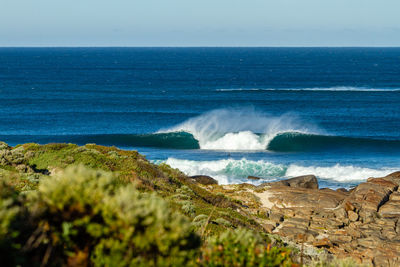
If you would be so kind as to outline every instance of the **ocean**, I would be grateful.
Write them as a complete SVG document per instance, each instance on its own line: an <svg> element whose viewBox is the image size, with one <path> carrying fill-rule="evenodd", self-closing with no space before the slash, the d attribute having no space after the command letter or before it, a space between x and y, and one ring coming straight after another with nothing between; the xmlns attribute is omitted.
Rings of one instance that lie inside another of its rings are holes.
<svg viewBox="0 0 400 267"><path fill-rule="evenodd" d="M202 174L214 177L222 184L249 182L257 184L307 174L317 175L321 187L337 188L342 187L349 188L371 177L383 176L400 169L400 48L0 48L0 139L12 145L28 142L48 143L52 142L93 143L137 150L156 164L166 163L190 175ZM247 180L248 175L261 177L259 181Z"/></svg>

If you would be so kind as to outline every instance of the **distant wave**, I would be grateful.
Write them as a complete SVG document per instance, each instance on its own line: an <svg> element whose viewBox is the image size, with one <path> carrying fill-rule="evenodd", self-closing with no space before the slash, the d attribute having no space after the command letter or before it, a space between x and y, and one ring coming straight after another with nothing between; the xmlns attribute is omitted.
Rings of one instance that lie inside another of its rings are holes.
<svg viewBox="0 0 400 267"><path fill-rule="evenodd" d="M357 182L365 180L370 177L380 177L385 176L392 172L396 171L396 169L385 168L377 169L366 168L349 165L342 165L338 164L331 166L302 166L294 164L285 165L283 164L277 164L261 160L257 161L248 160L244 158L239 160L231 159L225 159L214 161L196 161L173 158L169 158L165 161L156 161L155 163L165 162L172 167L179 169L188 175L208 175L214 177L222 184L226 184L248 182L247 176L256 176L262 178L258 183L277 180L302 175L315 174L319 179L331 180L339 182Z"/></svg>
<svg viewBox="0 0 400 267"><path fill-rule="evenodd" d="M325 91L332 92L336 91L341 92L400 92L400 88L373 88L357 87L353 87L339 86L337 87L322 87L300 88L227 88L217 89L214 91L224 92L249 91L316 91L323 92Z"/></svg>

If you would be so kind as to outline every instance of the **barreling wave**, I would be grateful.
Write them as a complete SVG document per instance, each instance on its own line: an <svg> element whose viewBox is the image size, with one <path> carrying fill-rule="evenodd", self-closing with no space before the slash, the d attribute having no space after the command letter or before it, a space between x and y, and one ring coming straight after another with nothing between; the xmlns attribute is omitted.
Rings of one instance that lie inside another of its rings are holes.
<svg viewBox="0 0 400 267"><path fill-rule="evenodd" d="M294 114L287 113L281 116L271 116L267 114L259 113L249 109L242 109L238 110L228 109L221 109L219 110L214 110L188 120L180 124L168 129L160 130L157 134L178 133L187 133L187 138L192 138L196 140L200 149L220 150L231 151L259 151L266 150L278 152L290 152L336 150L355 150L360 151L365 150L380 151L400 149L400 141L396 140L381 140L377 139L337 136L329 135L314 125L304 122Z"/></svg>
<svg viewBox="0 0 400 267"><path fill-rule="evenodd" d="M200 149L225 150L245 150L249 151L260 150L266 150L271 140L280 133L297 131L295 132L306 133L321 132L316 127L308 123L303 122L294 114L287 113L281 116L272 116L263 113L257 112L249 108L247 109L222 109L214 110L190 119L180 124L170 128L160 130L158 133L184 132L192 134L194 138L199 142Z"/></svg>
<svg viewBox="0 0 400 267"><path fill-rule="evenodd" d="M36 142L40 143L59 142L69 142L81 145L89 143L95 143L103 145L112 145L122 147L147 147L177 149L204 149L230 151L263 151L267 150L273 152L301 152L324 151L340 150L347 151L387 151L400 150L400 141L356 138L313 134L307 134L296 132L289 132L279 133L272 137L267 138L262 134L258 134L247 132L228 133L219 138L203 143L196 139L193 134L186 132L173 132L137 135L131 134L113 134L91 135L49 136L19 136L1 137L1 139L12 143Z"/></svg>
<svg viewBox="0 0 400 267"><path fill-rule="evenodd" d="M372 88L360 87L342 86L339 86L335 87L322 87L300 88L225 88L217 89L214 91L221 92L234 92L243 91L247 92L256 91L302 91L333 92L400 92L400 88Z"/></svg>
<svg viewBox="0 0 400 267"><path fill-rule="evenodd" d="M254 161L243 158L238 160L234 159L225 159L213 161L198 161L173 158L169 158L165 161L158 161L154 163L164 162L174 168L178 168L188 175L197 175L199 174L211 176L218 180L220 184L225 184L251 182L246 176L256 176L262 178L257 183L279 180L301 175L315 174L319 179L342 183L351 182L359 182L365 180L370 177L380 177L385 176L392 172L396 171L396 169L388 168L374 169L355 166L338 164L330 166L304 166L293 164L278 164L262 160Z"/></svg>
<svg viewBox="0 0 400 267"><path fill-rule="evenodd" d="M290 152L325 151L337 150L358 151L391 151L395 150L400 151L400 140L380 140L376 139L336 136L329 135L312 124L303 122L296 115L288 113L281 116L272 116L249 109L234 110L229 108L211 111L193 118L173 127L149 134L108 134L86 135L38 136L12 136L4 137L0 136L2 140L16 143L31 142L47 143L52 142L70 142L79 144L94 143L105 145L113 145L121 147L148 147L178 149L201 149L231 151L257 151Z"/></svg>

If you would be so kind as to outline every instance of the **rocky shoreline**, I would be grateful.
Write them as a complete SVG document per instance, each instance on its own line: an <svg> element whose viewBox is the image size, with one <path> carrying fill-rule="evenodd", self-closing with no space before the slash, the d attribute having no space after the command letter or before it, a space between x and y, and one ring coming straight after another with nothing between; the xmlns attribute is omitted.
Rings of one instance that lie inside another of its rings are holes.
<svg viewBox="0 0 400 267"><path fill-rule="evenodd" d="M344 189L333 190L326 188L319 189L317 180L314 175L303 176L283 181L263 184L259 186L248 184L217 186L208 186L209 190L221 192L243 202L253 214L263 214L258 219L267 231L296 243L321 249L340 258L352 257L359 263L377 266L400 266L400 172L395 172L385 177L377 178L370 178L353 189L348 191Z"/></svg>

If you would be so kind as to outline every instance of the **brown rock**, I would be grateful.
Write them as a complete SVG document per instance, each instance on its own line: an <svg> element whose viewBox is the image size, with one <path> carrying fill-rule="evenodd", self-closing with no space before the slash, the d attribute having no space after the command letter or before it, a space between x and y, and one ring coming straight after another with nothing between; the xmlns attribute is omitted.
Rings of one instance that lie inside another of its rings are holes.
<svg viewBox="0 0 400 267"><path fill-rule="evenodd" d="M382 178L370 178L366 183L362 183L356 187L346 199L343 205L346 210L353 210L347 208L350 206L354 206L356 209L360 210L359 214L365 222L372 222L377 216L377 212L380 206L382 206L389 198L390 194L398 188L398 185L389 180Z"/></svg>
<svg viewBox="0 0 400 267"><path fill-rule="evenodd" d="M317 189L318 189L318 182L317 178L313 175L303 175L305 176L300 176L285 180L274 182L261 184L260 187L269 186L275 187L276 186L285 186L298 188Z"/></svg>
<svg viewBox="0 0 400 267"><path fill-rule="evenodd" d="M263 228L269 233L272 233L275 228L276 228L276 224L271 224L273 223L269 224L269 223L267 224L263 224Z"/></svg>
<svg viewBox="0 0 400 267"><path fill-rule="evenodd" d="M349 191L347 189L343 188L340 188L336 189L336 191L344 193L348 193Z"/></svg>
<svg viewBox="0 0 400 267"><path fill-rule="evenodd" d="M391 217L400 217L400 192L396 191L390 195L389 200L383 205L379 208L379 213L381 216L390 218Z"/></svg>
<svg viewBox="0 0 400 267"><path fill-rule="evenodd" d="M311 244L317 247L325 248L336 256L345 258L351 256L359 262L372 264L376 266L400 266L400 171L382 178L370 178L350 191L342 190L321 189L311 188L301 182L293 183L289 180L266 184L262 186L269 185L260 193L255 190L255 195L262 200L263 207L269 210L270 220L279 223L276 228L268 227L267 231L285 237L293 242Z"/></svg>
<svg viewBox="0 0 400 267"><path fill-rule="evenodd" d="M254 176L248 176L247 179L254 180L260 180L261 178Z"/></svg>
<svg viewBox="0 0 400 267"><path fill-rule="evenodd" d="M335 244L342 243L348 243L352 241L352 237L349 235L330 235L329 238L331 242Z"/></svg>
<svg viewBox="0 0 400 267"><path fill-rule="evenodd" d="M194 179L196 182L201 184L206 185L218 184L218 181L215 179L209 176L203 175L197 175L193 176L190 176L190 178Z"/></svg>
<svg viewBox="0 0 400 267"><path fill-rule="evenodd" d="M317 239L317 240L313 242L313 246L317 247L318 248L326 247L325 248L333 247L333 245L331 241L327 238L323 238L321 239Z"/></svg>
<svg viewBox="0 0 400 267"><path fill-rule="evenodd" d="M350 210L349 212L348 210L348 217L350 221L354 222L358 220L359 216L356 212Z"/></svg>

